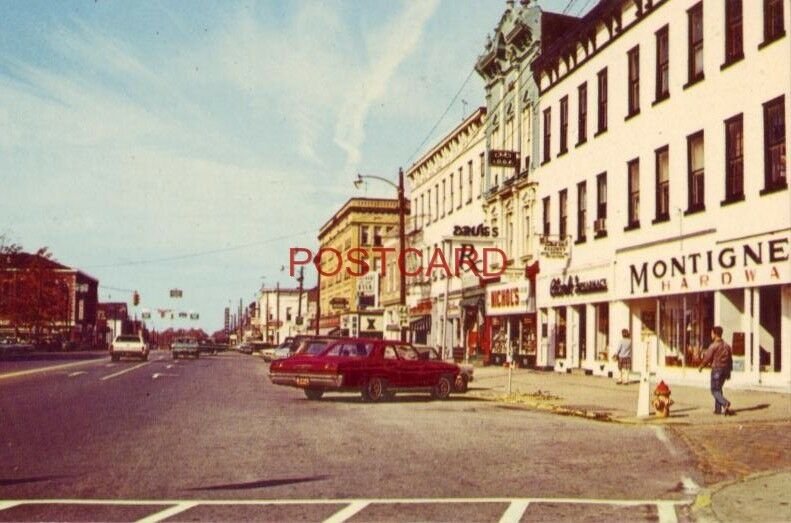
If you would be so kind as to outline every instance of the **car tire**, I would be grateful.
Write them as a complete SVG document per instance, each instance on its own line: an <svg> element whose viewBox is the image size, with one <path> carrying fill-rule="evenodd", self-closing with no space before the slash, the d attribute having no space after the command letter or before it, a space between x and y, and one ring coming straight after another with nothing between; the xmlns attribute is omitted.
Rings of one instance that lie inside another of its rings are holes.
<svg viewBox="0 0 791 523"><path fill-rule="evenodd" d="M120 360L120 356L118 355L113 354L112 356L111 354L111 361L116 362L118 362Z"/></svg>
<svg viewBox="0 0 791 523"><path fill-rule="evenodd" d="M195 359L199 359L199 355L200 357L199 353L195 353Z"/></svg>
<svg viewBox="0 0 791 523"><path fill-rule="evenodd" d="M177 354L173 353L172 355L172 359L175 360L178 358Z"/></svg>
<svg viewBox="0 0 791 523"><path fill-rule="evenodd" d="M468 390L468 379L464 374L459 374L456 380L454 387L454 391L461 393L466 393Z"/></svg>
<svg viewBox="0 0 791 523"><path fill-rule="evenodd" d="M437 383L432 390L432 398L440 400L444 400L448 398L450 394L453 389L453 384L451 380L448 376L444 375L439 378Z"/></svg>
<svg viewBox="0 0 791 523"><path fill-rule="evenodd" d="M141 361L147 361L148 359L148 354L144 354L141 359L143 360Z"/></svg>
<svg viewBox="0 0 791 523"><path fill-rule="evenodd" d="M363 400L374 403L381 401L386 393L386 384L384 380L378 377L371 377L366 383L362 392Z"/></svg>
<svg viewBox="0 0 791 523"><path fill-rule="evenodd" d="M321 399L324 393L324 390L312 389L304 389L304 393L308 400L317 401Z"/></svg>

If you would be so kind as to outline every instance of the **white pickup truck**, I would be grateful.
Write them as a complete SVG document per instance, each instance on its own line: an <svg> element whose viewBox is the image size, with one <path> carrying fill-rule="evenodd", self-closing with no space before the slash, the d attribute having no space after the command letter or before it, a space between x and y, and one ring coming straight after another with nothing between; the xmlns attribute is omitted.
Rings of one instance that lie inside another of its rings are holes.
<svg viewBox="0 0 791 523"><path fill-rule="evenodd" d="M124 334L116 337L110 346L109 352L112 361L118 361L121 356L131 356L138 357L145 361L148 359L149 349L147 345L142 338L142 336L137 334Z"/></svg>

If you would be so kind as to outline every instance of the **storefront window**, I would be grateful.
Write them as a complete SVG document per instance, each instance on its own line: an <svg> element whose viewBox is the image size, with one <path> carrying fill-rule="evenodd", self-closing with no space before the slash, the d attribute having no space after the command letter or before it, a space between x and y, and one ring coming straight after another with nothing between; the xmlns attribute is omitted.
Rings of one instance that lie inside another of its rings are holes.
<svg viewBox="0 0 791 523"><path fill-rule="evenodd" d="M596 347L596 355L598 360L606 361L608 357L609 333L609 303L602 303L595 306L596 314L596 337L595 341Z"/></svg>
<svg viewBox="0 0 791 523"><path fill-rule="evenodd" d="M703 353L711 341L710 333L713 326L714 298L713 293L698 293L690 295L674 296L659 299L659 346L664 356L664 365L669 366L683 366L692 367L698 365Z"/></svg>

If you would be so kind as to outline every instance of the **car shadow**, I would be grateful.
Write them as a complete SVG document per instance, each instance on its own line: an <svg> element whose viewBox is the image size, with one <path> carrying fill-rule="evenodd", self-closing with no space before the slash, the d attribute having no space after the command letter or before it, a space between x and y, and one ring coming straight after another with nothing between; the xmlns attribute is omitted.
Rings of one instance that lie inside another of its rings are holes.
<svg viewBox="0 0 791 523"><path fill-rule="evenodd" d="M383 399L375 404L402 403L416 403L449 402L458 403L467 402L480 402L485 400L473 396L453 395L444 400L436 400L426 394L422 395L405 393L403 394L397 394L393 399ZM343 403L373 404L373 403L365 401L358 395L353 395L339 396L323 396L320 402ZM304 398L299 401L312 401Z"/></svg>
<svg viewBox="0 0 791 523"><path fill-rule="evenodd" d="M193 491L235 490L241 490L263 488L273 487L282 485L286 485L324 480L330 477L326 475L292 478L252 481L254 482L237 483L214 485L202 487L194 487L186 490Z"/></svg>
<svg viewBox="0 0 791 523"><path fill-rule="evenodd" d="M62 479L67 478L72 476L64 475L52 475L50 476L40 476L21 478L10 478L6 479L0 478L0 487L4 486L8 486L31 483L50 481Z"/></svg>

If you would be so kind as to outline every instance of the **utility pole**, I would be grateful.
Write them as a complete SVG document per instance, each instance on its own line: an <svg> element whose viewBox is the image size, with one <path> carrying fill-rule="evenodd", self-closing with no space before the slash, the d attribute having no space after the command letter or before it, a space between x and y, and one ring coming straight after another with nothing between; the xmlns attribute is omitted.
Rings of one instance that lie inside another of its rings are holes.
<svg viewBox="0 0 791 523"><path fill-rule="evenodd" d="M297 320L301 327L302 320L301 316L302 306L301 308L302 302L303 287L304 275L304 267L300 267L299 275L297 279L298 283L298 303Z"/></svg>
<svg viewBox="0 0 791 523"><path fill-rule="evenodd" d="M266 329L265 339L266 343L270 343L269 326L269 315L270 317L269 308L269 291L264 288L265 296L265 309L266 307L265 316L265 331Z"/></svg>
<svg viewBox="0 0 791 523"><path fill-rule="evenodd" d="M403 169L399 167L398 184L397 188L398 194L399 220L399 256L405 260L405 237L406 233L405 228L405 209L404 186L404 178ZM399 299L399 304L402 309L406 307L406 287L405 262L403 267L398 266L399 274L399 284L400 288ZM400 341L406 342L406 329L400 324Z"/></svg>
<svg viewBox="0 0 791 523"><path fill-rule="evenodd" d="M280 330L280 317L279 294L279 281L276 284L276 323L277 327L276 334L276 342L279 346L280 342L280 336L279 338Z"/></svg>

